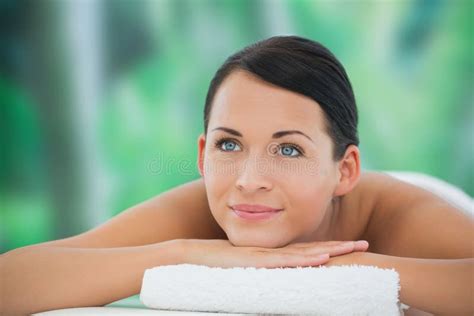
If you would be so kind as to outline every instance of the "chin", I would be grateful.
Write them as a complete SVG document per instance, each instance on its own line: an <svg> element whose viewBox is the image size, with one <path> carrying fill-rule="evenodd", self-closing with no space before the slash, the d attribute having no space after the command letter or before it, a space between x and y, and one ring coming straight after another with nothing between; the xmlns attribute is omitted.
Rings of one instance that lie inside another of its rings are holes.
<svg viewBox="0 0 474 316"><path fill-rule="evenodd" d="M263 237L253 236L255 237L247 236L236 236L228 233L227 235L230 243L237 247L248 247L271 248L278 248L286 246L290 242L282 240L279 240L275 238L267 237Z"/></svg>

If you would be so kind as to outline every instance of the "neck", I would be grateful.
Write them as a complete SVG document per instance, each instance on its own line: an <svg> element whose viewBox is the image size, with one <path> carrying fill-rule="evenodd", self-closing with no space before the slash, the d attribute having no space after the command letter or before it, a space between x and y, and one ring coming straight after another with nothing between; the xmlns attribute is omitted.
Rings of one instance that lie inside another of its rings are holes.
<svg viewBox="0 0 474 316"><path fill-rule="evenodd" d="M332 199L327 208L323 219L317 230L310 236L310 241L333 241L337 235L335 230L339 226L337 225L340 215L341 196L340 198L339 196Z"/></svg>

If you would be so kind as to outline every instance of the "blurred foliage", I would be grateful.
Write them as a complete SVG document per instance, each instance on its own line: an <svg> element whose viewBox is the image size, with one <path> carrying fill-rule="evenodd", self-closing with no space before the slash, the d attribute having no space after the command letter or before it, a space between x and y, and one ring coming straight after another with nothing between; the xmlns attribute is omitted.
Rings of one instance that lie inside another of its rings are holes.
<svg viewBox="0 0 474 316"><path fill-rule="evenodd" d="M359 109L362 164L364 169L419 171L436 176L456 185L472 196L474 192L473 169L474 144L473 73L473 3L469 1L215 1L50 1L1 1L0 8L2 44L0 48L0 119L1 171L0 252L30 244L74 235L89 229L129 207L182 183L199 177L196 166L197 138L203 129L202 112L209 83L216 70L229 55L251 43L275 35L295 34L317 40L332 50L345 66L354 88Z"/></svg>

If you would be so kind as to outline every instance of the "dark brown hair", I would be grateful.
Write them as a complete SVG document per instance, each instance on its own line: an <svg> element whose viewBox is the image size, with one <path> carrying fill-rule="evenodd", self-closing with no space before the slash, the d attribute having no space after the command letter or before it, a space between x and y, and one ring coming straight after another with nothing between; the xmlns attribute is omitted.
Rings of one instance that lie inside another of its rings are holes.
<svg viewBox="0 0 474 316"><path fill-rule="evenodd" d="M357 128L358 120L358 114L354 95L351 84L343 66L331 52L320 43L304 38L296 36L274 36L248 46L229 57L217 71L210 84L204 109L204 131L206 135L213 99L218 88L226 77L233 71L237 69L247 71L265 81L288 90L304 95L316 101L321 107L325 115L326 131L334 143L333 158L336 162L343 157L346 149L350 144L359 145Z"/></svg>

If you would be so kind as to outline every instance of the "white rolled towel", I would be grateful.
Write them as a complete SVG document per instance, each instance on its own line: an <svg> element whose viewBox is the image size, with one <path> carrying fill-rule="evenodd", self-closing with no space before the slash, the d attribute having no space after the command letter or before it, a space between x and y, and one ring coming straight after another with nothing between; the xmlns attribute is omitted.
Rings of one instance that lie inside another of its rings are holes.
<svg viewBox="0 0 474 316"><path fill-rule="evenodd" d="M400 316L408 306L399 302L399 274L393 269L383 269L373 266L348 265L327 267L323 265L315 267L277 268L272 269L247 267L248 268L221 268L190 264L180 264L154 267L145 271L140 294L140 301L146 306L154 309L209 312L299 315L373 315Z"/></svg>

